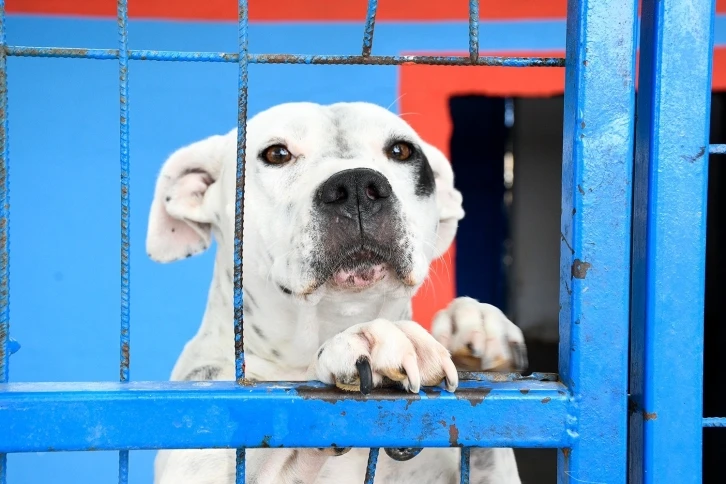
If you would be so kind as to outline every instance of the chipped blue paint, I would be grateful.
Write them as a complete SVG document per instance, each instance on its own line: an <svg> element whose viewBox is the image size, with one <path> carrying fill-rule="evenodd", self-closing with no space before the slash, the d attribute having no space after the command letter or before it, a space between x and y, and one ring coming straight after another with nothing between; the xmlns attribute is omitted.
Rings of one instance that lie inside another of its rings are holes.
<svg viewBox="0 0 726 484"><path fill-rule="evenodd" d="M635 39L637 0L582 0L568 2L568 26L563 148L560 289L560 336L559 359L560 377L573 393L571 412L566 429L573 440L572 448L558 451L558 482L626 483L627 405L629 311L631 183L634 115Z"/></svg>
<svg viewBox="0 0 726 484"><path fill-rule="evenodd" d="M12 383L0 386L0 428L9 430L0 433L0 452L23 452L175 448L296 447L361 447L481 446L566 447L572 442L565 426L569 418L570 395L560 382L525 380L499 383L464 381L455 394L436 388L426 390L427 399L417 395L404 395L396 391L376 391L367 397L343 392L318 383L265 383L241 385L234 382Z"/></svg>
<svg viewBox="0 0 726 484"><path fill-rule="evenodd" d="M703 319L705 279L706 192L708 165L714 2L666 2L643 0L642 7L640 70L634 187L635 201L633 236L633 281L631 347L631 384L632 412L630 419L632 453L629 482L658 484L665 482L701 484L702 452Z"/></svg>

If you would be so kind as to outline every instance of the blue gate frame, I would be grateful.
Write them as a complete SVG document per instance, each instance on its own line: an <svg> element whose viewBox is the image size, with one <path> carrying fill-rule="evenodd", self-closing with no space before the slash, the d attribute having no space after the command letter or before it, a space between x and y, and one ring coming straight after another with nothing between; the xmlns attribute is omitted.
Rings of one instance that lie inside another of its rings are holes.
<svg viewBox="0 0 726 484"><path fill-rule="evenodd" d="M250 54L247 39L247 0L239 1L239 50L235 53L129 50L127 43L127 0L118 0L119 49L98 49L12 46L6 44L4 0L0 0L0 430L0 484L6 484L7 452L119 450L119 483L126 483L130 450L185 448L238 448L237 482L244 482L245 447L371 447L367 482L372 482L379 447L462 447L461 482L468 482L469 447L558 447L558 482L620 483L631 482L700 483L702 426L723 426L726 419L702 419L702 330L707 152L726 153L726 146L708 146L708 125L714 9L714 0L683 2L643 1L638 116L635 124L636 0L569 0L566 59L479 56L478 0L470 0L469 57L381 56L372 55L377 0L369 0L361 56ZM381 391L366 396L346 395L319 383L251 382L244 378L242 291L242 184L238 182L235 251L235 340L237 382L134 382L130 380L129 153L129 61L238 62L239 68L238 181L243 173L247 114L247 69L249 63L342 64L407 64L566 67L561 236L560 374L465 374L456 394L430 387L413 396ZM7 56L119 59L121 166L121 301L120 382L87 383L8 383L8 361L16 346L10 338L9 287L9 162ZM283 436L274 431L286 420L296 422Z"/></svg>

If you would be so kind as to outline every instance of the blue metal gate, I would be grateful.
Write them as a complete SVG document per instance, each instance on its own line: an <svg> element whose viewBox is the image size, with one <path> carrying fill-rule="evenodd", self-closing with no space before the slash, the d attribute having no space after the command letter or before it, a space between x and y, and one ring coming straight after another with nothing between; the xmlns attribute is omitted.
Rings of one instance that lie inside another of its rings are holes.
<svg viewBox="0 0 726 484"><path fill-rule="evenodd" d="M643 1L637 124L635 91L638 3L634 0L571 0L568 7L566 59L479 56L478 0L470 0L469 53L468 57L376 56L372 54L377 1L370 0L360 56L257 54L248 52L247 0L239 1L239 52L233 53L129 50L127 40L127 0L118 0L118 50L14 46L5 44L4 0L0 0L0 430L0 484L6 483L7 452L119 450L119 482L126 483L131 449L238 448L237 482L244 482L245 447L372 447L369 468L374 469L379 447L462 447L461 482L468 482L469 447L558 447L558 482L618 483L631 482L699 483L702 426L724 426L724 419L702 419L702 330L707 152L726 153L726 146L707 145L714 7L713 0L682 2ZM249 63L346 64L418 64L566 68L563 176L562 182L560 356L559 375L468 374L455 394L428 388L416 395L376 394L343 398L322 384L252 383L244 379L242 292L242 185L238 183L235 250L235 337L237 382L132 382L129 374L130 332L128 77L129 61L233 62L239 64L238 180L242 180L247 114L247 70ZM87 383L8 383L8 361L15 347L10 337L9 262L7 56L119 59L121 159L121 283L120 382ZM274 432L282 420L296 422L284 436ZM433 417L446 425L427 425Z"/></svg>

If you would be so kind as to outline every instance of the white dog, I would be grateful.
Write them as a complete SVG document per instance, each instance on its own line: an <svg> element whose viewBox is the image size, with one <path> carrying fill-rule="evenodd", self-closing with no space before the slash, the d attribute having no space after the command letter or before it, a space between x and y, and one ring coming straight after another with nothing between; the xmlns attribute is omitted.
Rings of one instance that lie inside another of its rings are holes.
<svg viewBox="0 0 726 484"><path fill-rule="evenodd" d="M411 392L444 382L449 392L457 389L458 375L449 353L468 348L481 362L481 369L523 369L526 358L522 333L500 310L469 298L458 298L434 318L432 335L412 320L411 298L425 282L431 262L445 252L453 240L463 212L461 194L454 188L452 167L440 151L424 142L406 122L383 108L365 103L344 103L322 106L308 102L278 105L253 117L248 123L244 234L244 293L246 374L250 379L273 381L316 380L367 393L373 388L394 383ZM172 373L172 380L234 380L233 291L233 260L237 129L223 136L213 136L178 150L166 161L159 176L150 213L147 243L148 256L159 262L170 262L200 253L216 238L218 249L204 320L197 335L186 345ZM250 449L247 453L247 482L260 484L363 483L368 449ZM231 484L235 478L234 450L179 450L158 452L154 476L157 484ZM376 483L415 484L459 482L459 449L424 449L418 457L402 462L380 453ZM471 483L519 484L520 480L512 449L473 449Z"/></svg>

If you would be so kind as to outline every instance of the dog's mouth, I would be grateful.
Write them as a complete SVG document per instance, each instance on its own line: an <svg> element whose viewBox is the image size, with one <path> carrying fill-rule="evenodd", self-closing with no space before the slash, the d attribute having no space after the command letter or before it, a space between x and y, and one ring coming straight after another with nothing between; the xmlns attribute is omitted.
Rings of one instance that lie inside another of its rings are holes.
<svg viewBox="0 0 726 484"><path fill-rule="evenodd" d="M378 250L369 248L359 248L348 252L341 259L332 272L330 279L330 283L334 286L343 289L353 289L358 290L370 287L386 278L390 270L390 265L387 257Z"/></svg>

